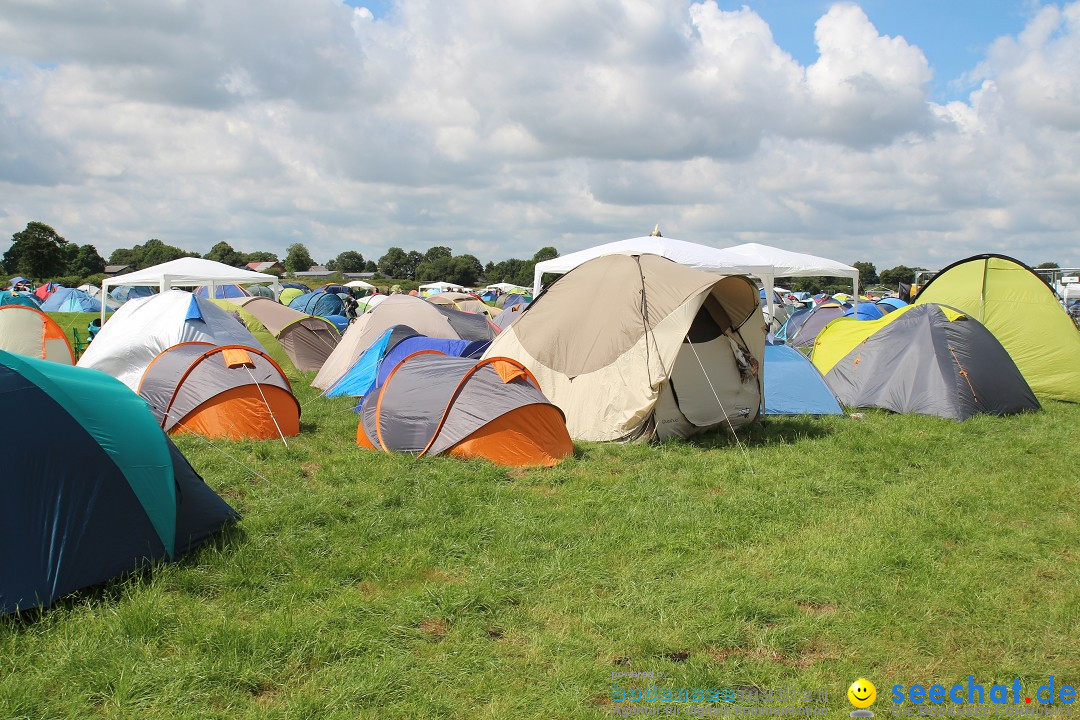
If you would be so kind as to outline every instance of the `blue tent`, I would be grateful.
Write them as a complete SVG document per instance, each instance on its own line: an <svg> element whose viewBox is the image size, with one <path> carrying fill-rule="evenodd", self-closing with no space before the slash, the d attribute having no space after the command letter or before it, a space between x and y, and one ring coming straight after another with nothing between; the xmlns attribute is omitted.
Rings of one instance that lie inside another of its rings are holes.
<svg viewBox="0 0 1080 720"><path fill-rule="evenodd" d="M2 291L0 294L0 306L5 305L21 305L34 308L39 310L41 304L38 298L32 294L23 292Z"/></svg>
<svg viewBox="0 0 1080 720"><path fill-rule="evenodd" d="M362 397L381 384L392 368L408 355L421 350L436 350L448 356L479 358L491 342L432 338L417 334L415 330L405 325L397 325L390 328L362 354L344 375L324 393L328 396L345 396Z"/></svg>
<svg viewBox="0 0 1080 720"><path fill-rule="evenodd" d="M306 293L308 293L312 291L310 287L304 284L296 282L283 282L281 284L282 288L290 288L299 289Z"/></svg>
<svg viewBox="0 0 1080 720"><path fill-rule="evenodd" d="M110 291L110 295L116 300L120 302L127 302L128 300L150 296L156 293L156 289L148 286L119 286Z"/></svg>
<svg viewBox="0 0 1080 720"><path fill-rule="evenodd" d="M0 554L5 558L0 580L0 614L50 605L64 595L105 581L159 559L175 559L192 550L238 515L202 480L161 429L144 400L114 378L97 371L0 352L0 393L11 406L20 408L20 423L9 423L3 435L4 474L2 478L4 501L0 506ZM62 452L57 451L57 438L63 438Z"/></svg>
<svg viewBox="0 0 1080 720"><path fill-rule="evenodd" d="M249 297L253 294L238 285L234 284L222 284L213 287L213 299L220 299ZM200 286L192 293L198 297L205 298L210 297L210 291L212 289L208 286Z"/></svg>
<svg viewBox="0 0 1080 720"><path fill-rule="evenodd" d="M765 348L764 395L764 415L831 415L844 414L835 395L825 382L823 377L810 361L797 350L783 344L767 344Z"/></svg>
<svg viewBox="0 0 1080 720"><path fill-rule="evenodd" d="M883 313L887 313L906 306L909 304L900 298L888 297L882 299L877 302L877 306L882 306Z"/></svg>
<svg viewBox="0 0 1080 720"><path fill-rule="evenodd" d="M329 293L322 289L318 289L298 296L289 303L290 308L308 314L328 318L335 315L344 316L344 306L341 298L334 293Z"/></svg>
<svg viewBox="0 0 1080 720"><path fill-rule="evenodd" d="M844 313L843 317L855 317L856 319L864 321L869 320L876 320L881 318L886 314L884 310L873 303L869 302L861 302L856 306L850 306Z"/></svg>
<svg viewBox="0 0 1080 720"><path fill-rule="evenodd" d="M101 312L101 302L86 292L73 288L62 287L51 294L42 304L40 309L45 312Z"/></svg>

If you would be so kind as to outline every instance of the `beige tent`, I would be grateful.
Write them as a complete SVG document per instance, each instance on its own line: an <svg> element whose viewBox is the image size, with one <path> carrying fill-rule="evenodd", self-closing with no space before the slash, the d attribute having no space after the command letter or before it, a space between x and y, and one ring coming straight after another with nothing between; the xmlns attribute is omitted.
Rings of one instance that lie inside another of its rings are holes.
<svg viewBox="0 0 1080 720"><path fill-rule="evenodd" d="M273 360L283 368L294 367L301 371L314 371L319 369L337 345L341 336L334 324L322 317L308 315L265 297L245 297L213 301L227 310L238 312L248 329L261 343Z"/></svg>
<svg viewBox="0 0 1080 720"><path fill-rule="evenodd" d="M557 280L495 339L484 357L503 356L518 360L536 376L545 395L565 413L570 434L574 439L602 441L684 437L716 427L738 427L756 418L761 404L765 332L756 285L744 276L723 277L677 264L658 255L607 255L584 263Z"/></svg>
<svg viewBox="0 0 1080 720"><path fill-rule="evenodd" d="M350 324L340 342L326 360L311 385L324 390L329 388L347 372L364 352L389 329L395 326L407 326L420 335L446 339L489 340L494 336L497 330L484 315L463 312L430 303L419 297L397 294L388 297L371 311L363 314Z"/></svg>
<svg viewBox="0 0 1080 720"><path fill-rule="evenodd" d="M497 311L480 300L473 296L465 293L449 292L442 292L426 298L428 302L435 304L448 306L464 312L480 313L492 318Z"/></svg>

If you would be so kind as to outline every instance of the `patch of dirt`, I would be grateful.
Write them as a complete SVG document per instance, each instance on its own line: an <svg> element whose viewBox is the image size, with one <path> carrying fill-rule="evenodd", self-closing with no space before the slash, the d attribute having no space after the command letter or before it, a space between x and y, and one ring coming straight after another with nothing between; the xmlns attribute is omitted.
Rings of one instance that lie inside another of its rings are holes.
<svg viewBox="0 0 1080 720"><path fill-rule="evenodd" d="M448 631L447 623L443 619L437 618L432 618L422 621L419 625L419 629L426 634L432 639L437 642L443 639L446 635Z"/></svg>
<svg viewBox="0 0 1080 720"><path fill-rule="evenodd" d="M306 478L312 478L316 472L322 468L318 463L306 463L301 465L301 475Z"/></svg>
<svg viewBox="0 0 1080 720"><path fill-rule="evenodd" d="M820 603L813 601L808 601L804 602L797 602L796 604L799 609L811 615L830 615L835 613L838 609L837 604L827 603Z"/></svg>
<svg viewBox="0 0 1080 720"><path fill-rule="evenodd" d="M667 659L673 662L680 663L685 662L690 656L690 652L686 651L678 651L664 655Z"/></svg>
<svg viewBox="0 0 1080 720"><path fill-rule="evenodd" d="M717 661L723 661L733 658L778 664L786 667L804 669L819 661L839 659L839 655L816 648L801 653L795 657L787 657L776 651L758 648L754 649L736 648L708 648L707 655Z"/></svg>

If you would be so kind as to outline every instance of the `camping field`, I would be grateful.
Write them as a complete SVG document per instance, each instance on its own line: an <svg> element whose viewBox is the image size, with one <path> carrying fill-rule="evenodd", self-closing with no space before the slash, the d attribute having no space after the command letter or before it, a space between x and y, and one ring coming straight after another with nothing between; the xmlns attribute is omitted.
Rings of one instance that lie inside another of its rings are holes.
<svg viewBox="0 0 1080 720"><path fill-rule="evenodd" d="M656 684L676 688L784 689L795 686L815 697L795 703L840 718L853 709L844 694L853 680L864 676L878 686L877 714L889 714L891 686L976 681L986 686L1019 678L1028 692L1045 683L1080 685L1080 405L1046 402L1041 413L961 423L867 411L862 418L792 418L757 424L736 443L721 435L661 446L580 444L574 458L551 470L507 470L482 462L388 456L358 449L352 400L319 398L308 376L291 378L303 407L302 434L287 442L233 443L180 436L177 443L203 477L244 517L216 541L173 565L161 565L69 598L44 612L0 619L0 718L599 718L637 705L700 712L704 703L614 703L613 693ZM628 672L667 673L658 681L613 676ZM64 317L60 326L84 328L88 319ZM778 702L759 699L741 704L774 709Z"/></svg>

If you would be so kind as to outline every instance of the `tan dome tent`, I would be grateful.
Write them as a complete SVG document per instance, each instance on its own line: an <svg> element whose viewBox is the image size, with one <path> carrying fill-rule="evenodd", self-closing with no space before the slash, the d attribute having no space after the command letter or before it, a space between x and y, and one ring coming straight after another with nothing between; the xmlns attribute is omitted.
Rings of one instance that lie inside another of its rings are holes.
<svg viewBox="0 0 1080 720"><path fill-rule="evenodd" d="M340 342L328 358L313 381L312 386L324 390L328 389L344 376L366 350L394 326L405 325L420 335L444 339L491 340L499 330L485 315L458 311L446 306L436 305L418 297L398 294L389 297L372 310L362 315L349 325Z"/></svg>
<svg viewBox="0 0 1080 720"><path fill-rule="evenodd" d="M306 314L263 297L250 297L217 301L220 306L229 310L237 310L245 325L278 364L287 368L290 364L300 371L318 371L342 338L335 325L327 319Z"/></svg>
<svg viewBox="0 0 1080 720"><path fill-rule="evenodd" d="M589 260L561 277L530 304L520 317L495 339L484 357L503 356L518 360L534 374L547 397L564 412L571 438L600 441L684 437L718 427L738 427L757 418L762 398L761 368L765 342L765 328L759 309L758 287L744 276L723 277L677 264L658 255L608 255Z"/></svg>
<svg viewBox="0 0 1080 720"><path fill-rule="evenodd" d="M283 438L299 434L300 407L282 370L269 356L254 348L237 345L217 346L203 342L188 342L169 348L157 356L144 371L138 389L164 430L169 433L190 432L212 438L226 438L234 440Z"/></svg>
<svg viewBox="0 0 1080 720"><path fill-rule="evenodd" d="M75 365L75 357L71 346L63 331L52 318L35 308L22 305L0 305L0 350L70 365Z"/></svg>
<svg viewBox="0 0 1080 720"><path fill-rule="evenodd" d="M460 311L483 314L489 318L494 317L493 308L474 296L469 294L449 291L436 294L425 299L434 304L447 306Z"/></svg>
<svg viewBox="0 0 1080 720"><path fill-rule="evenodd" d="M360 409L361 421L357 430L357 444L370 449L426 455L445 454L463 459L482 458L502 466L552 466L573 454L573 444L567 432L563 415L541 392L535 379L521 364L509 359L496 357L480 360L447 356L434 350L423 350L405 357L394 369L379 388L365 397Z"/></svg>

